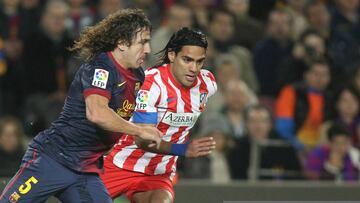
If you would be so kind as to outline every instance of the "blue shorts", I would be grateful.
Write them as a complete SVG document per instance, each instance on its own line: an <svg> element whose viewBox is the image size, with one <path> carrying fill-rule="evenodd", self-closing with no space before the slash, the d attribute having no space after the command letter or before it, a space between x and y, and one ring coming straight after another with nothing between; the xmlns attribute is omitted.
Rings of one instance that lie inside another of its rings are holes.
<svg viewBox="0 0 360 203"><path fill-rule="evenodd" d="M112 201L98 174L94 173L80 173L67 168L55 161L45 154L40 152L36 149L29 147L23 158L21 167L5 188L0 197L0 203L21 203L34 202L39 203L44 202L51 196L55 196L61 201L67 203L111 203Z"/></svg>

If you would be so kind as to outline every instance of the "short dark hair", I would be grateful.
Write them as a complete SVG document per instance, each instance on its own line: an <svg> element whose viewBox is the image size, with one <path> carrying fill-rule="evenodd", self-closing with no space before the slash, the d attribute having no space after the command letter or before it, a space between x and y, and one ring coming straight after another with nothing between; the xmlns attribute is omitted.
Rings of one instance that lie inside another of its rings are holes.
<svg viewBox="0 0 360 203"><path fill-rule="evenodd" d="M102 52L113 51L117 46L119 41L130 47L134 38L136 37L137 33L145 29L151 30L151 24L149 20L143 11L139 9L122 9L110 15L103 20L97 24L86 29L80 36L79 40L75 41L75 45L69 50L74 51L78 51L81 58L87 60L91 59Z"/></svg>
<svg viewBox="0 0 360 203"><path fill-rule="evenodd" d="M175 54L179 53L181 50L183 46L185 46L189 45L202 47L206 50L208 46L207 38L205 34L199 30L193 30L189 28L185 27L179 30L173 34L164 49L157 53L157 54L161 54L163 55L159 58L159 62L156 66L156 67L160 66L163 64L171 63L168 57L168 53L171 52L175 52Z"/></svg>
<svg viewBox="0 0 360 203"><path fill-rule="evenodd" d="M255 105L251 105L245 109L243 114L245 122L246 121L250 120L249 119L250 112L254 110L263 110L267 112L269 116L270 121L272 122L273 120L273 118L271 110L266 106L262 104L253 104Z"/></svg>
<svg viewBox="0 0 360 203"><path fill-rule="evenodd" d="M211 23L214 21L215 17L219 14L224 14L230 16L233 20L233 21L235 24L236 16L226 8L224 7L220 7L216 9L210 12L209 11L208 18L208 22Z"/></svg>
<svg viewBox="0 0 360 203"><path fill-rule="evenodd" d="M349 138L351 137L351 133L349 129L344 125L340 123L333 123L329 129L328 128L327 134L328 140L331 141L337 136L345 136Z"/></svg>

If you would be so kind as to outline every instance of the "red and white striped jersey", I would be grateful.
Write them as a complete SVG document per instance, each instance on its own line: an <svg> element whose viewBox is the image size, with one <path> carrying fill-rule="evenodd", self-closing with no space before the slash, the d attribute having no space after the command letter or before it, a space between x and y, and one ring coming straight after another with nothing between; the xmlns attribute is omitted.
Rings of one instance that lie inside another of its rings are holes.
<svg viewBox="0 0 360 203"><path fill-rule="evenodd" d="M160 67L148 69L145 73L145 80L137 95L136 103L137 103L133 117L131 118L133 122L138 123L154 124L163 134L163 140L174 143L186 143L188 139L189 131L194 125L201 112L203 112L208 98L216 92L217 86L213 74L207 70L202 69L193 85L189 87L184 87L176 81L170 71L170 65L164 65ZM171 179L175 176L177 156L159 154L148 152L138 148L134 141L133 136L127 135L123 135L115 146L113 150L106 158L111 159L116 166L124 169L152 175L166 174Z"/></svg>

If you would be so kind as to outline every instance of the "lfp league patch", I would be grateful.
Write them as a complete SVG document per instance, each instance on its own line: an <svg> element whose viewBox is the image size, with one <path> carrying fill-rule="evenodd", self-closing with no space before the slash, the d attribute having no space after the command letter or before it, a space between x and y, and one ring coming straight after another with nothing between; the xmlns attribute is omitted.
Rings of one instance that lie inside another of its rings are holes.
<svg viewBox="0 0 360 203"><path fill-rule="evenodd" d="M103 69L95 69L94 75L93 78L92 85L103 89L106 89L107 82L109 77L109 72Z"/></svg>
<svg viewBox="0 0 360 203"><path fill-rule="evenodd" d="M147 103L149 99L150 92L145 90L140 90L137 95L136 101L137 107L136 105L138 111L139 110L145 110L147 106Z"/></svg>

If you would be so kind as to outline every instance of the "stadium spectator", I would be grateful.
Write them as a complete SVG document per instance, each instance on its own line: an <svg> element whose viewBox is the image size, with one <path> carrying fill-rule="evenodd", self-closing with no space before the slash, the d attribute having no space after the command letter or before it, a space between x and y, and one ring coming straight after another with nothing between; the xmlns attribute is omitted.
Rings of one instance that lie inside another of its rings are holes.
<svg viewBox="0 0 360 203"><path fill-rule="evenodd" d="M257 44L253 52L254 67L256 72L256 75L260 85L260 94L266 96L272 97L276 97L278 90L277 83L273 77L277 75L279 66L284 58L290 57L293 44L290 35L291 18L285 11L277 10L273 10L269 15L267 26L267 36L261 41Z"/></svg>
<svg viewBox="0 0 360 203"><path fill-rule="evenodd" d="M200 121L200 129L199 136L204 136L213 137L216 144L215 150L208 156L202 157L195 159L185 159L183 165L184 169L182 178L197 179L205 179L209 180L214 183L227 183L231 181L230 169L228 161L228 152L232 144L231 134L231 130L229 124L226 120L223 115L214 112L205 115L207 116L202 117Z"/></svg>
<svg viewBox="0 0 360 203"><path fill-rule="evenodd" d="M126 8L126 5L124 1L122 0L99 0L97 12L95 18L95 22L98 22L102 20L107 16L110 14L111 14L122 8Z"/></svg>
<svg viewBox="0 0 360 203"><path fill-rule="evenodd" d="M246 133L243 137L236 141L234 149L230 152L229 160L232 177L235 179L249 179L252 174L249 174L255 172L254 170L260 171L260 169L270 169L274 171L278 171L280 173L275 173L271 175L257 174L256 178L265 179L270 179L285 178L284 171L289 170L300 173L301 168L294 149L290 146L276 147L266 145L267 142L273 140L282 140L273 129L271 112L264 105L250 105L244 112L244 117L246 129ZM255 163L256 159L253 152L255 145L256 145L261 143L265 145L258 148L259 163ZM290 178L299 178L299 174L295 174ZM260 167L255 169L254 167Z"/></svg>
<svg viewBox="0 0 360 203"><path fill-rule="evenodd" d="M359 60L360 56L360 51L359 53L360 45L360 31L359 0L335 0L335 7L331 17L331 30L332 32L329 45L329 50L334 59L335 65L347 73L349 74L353 71L350 68Z"/></svg>
<svg viewBox="0 0 360 203"><path fill-rule="evenodd" d="M166 43L170 38L172 34L178 30L183 27L192 27L193 23L193 17L192 10L184 4L173 4L167 12L165 18L166 24L162 26L154 32L153 36L151 40L151 47L153 51L149 56L149 59L147 63L149 68L153 66L157 63L157 57L156 53L160 52L166 44Z"/></svg>
<svg viewBox="0 0 360 203"><path fill-rule="evenodd" d="M309 29L313 29L317 31L326 41L328 41L330 37L330 15L328 10L324 1L319 0L315 0L313 1L308 1L305 7L305 11L304 11L307 21L309 28Z"/></svg>
<svg viewBox="0 0 360 203"><path fill-rule="evenodd" d="M263 33L264 29L262 23L256 19L250 16L248 12L249 10L249 0L225 0L224 3L226 8L236 16L235 25L235 43L241 46L243 46L251 50L254 48L255 44L263 38Z"/></svg>
<svg viewBox="0 0 360 203"><path fill-rule="evenodd" d="M351 133L345 126L338 124L333 124L329 129L327 133L329 144L322 145L315 149L308 157L306 163L305 174L309 179L314 180L324 180L347 181L358 181L359 159L359 151L351 146Z"/></svg>
<svg viewBox="0 0 360 203"><path fill-rule="evenodd" d="M10 116L0 117L0 162L2 166L0 169L0 177L11 176L15 174L18 169L25 151L25 142L23 129L20 122L17 118Z"/></svg>
<svg viewBox="0 0 360 203"><path fill-rule="evenodd" d="M193 23L194 28L195 28L199 29L203 31L207 30L209 26L208 17L211 12L209 9L210 5L210 1L206 0L185 0L185 1L188 6L188 7L192 9L193 16L193 20L194 24Z"/></svg>
<svg viewBox="0 0 360 203"><path fill-rule="evenodd" d="M304 11L305 5L307 0L287 0L287 5L285 8L285 9L289 14L292 20L291 29L290 27L292 38L293 40L297 40L300 36L307 28L308 25L306 19L304 15Z"/></svg>
<svg viewBox="0 0 360 203"><path fill-rule="evenodd" d="M50 126L51 122L54 121L59 114L65 99L68 83L66 76L67 63L70 57L70 52L68 49L72 44L72 40L66 31L66 20L69 16L69 7L63 0L50 0L45 6L41 22L41 27L34 33L27 38L24 43L24 53L23 60L25 67L25 85L27 99L25 102L25 119L30 121L37 122L40 129L36 129L35 133L45 128ZM40 79L39 76L47 76Z"/></svg>
<svg viewBox="0 0 360 203"><path fill-rule="evenodd" d="M322 37L317 31L313 30L307 30L302 33L299 39L292 49L292 53L290 57L284 59L282 63L280 64L278 73L276 81L278 82L278 88L281 88L288 84L295 82L301 81L303 77L304 72L309 64L314 60L322 59L327 57L325 40Z"/></svg>
<svg viewBox="0 0 360 203"><path fill-rule="evenodd" d="M320 143L328 143L329 141L327 138L327 132L330 126L334 124L341 124L345 126L351 133L351 142L354 147L360 148L360 96L358 91L354 87L350 86L346 86L336 93L334 97L335 98L335 102L334 108L335 114L332 120L325 122L321 127L320 132L321 134Z"/></svg>
<svg viewBox="0 0 360 203"><path fill-rule="evenodd" d="M234 40L235 28L235 17L232 13L222 7L213 11L209 17L209 24L208 31L213 43L214 53L217 56L221 54L229 54L234 55L238 62L235 62L241 66L241 73L247 74L242 77L247 79L244 80L252 86L256 91L258 87L257 81L253 67L252 60L252 56L250 51L245 48L235 44Z"/></svg>
<svg viewBox="0 0 360 203"><path fill-rule="evenodd" d="M86 0L67 0L68 3L70 8L69 15L67 19L66 20L66 27L69 34L71 38L77 38L82 30L88 26L93 25L95 22L95 18L94 11L91 10L86 4Z"/></svg>
<svg viewBox="0 0 360 203"><path fill-rule="evenodd" d="M239 80L232 80L227 83L224 93L225 101L220 111L225 117L230 124L233 137L231 138L236 140L239 139L245 135L245 125L243 116L243 112L245 108L252 104L257 104L257 98L255 94L251 91L243 81Z"/></svg>
<svg viewBox="0 0 360 203"><path fill-rule="evenodd" d="M331 110L330 105L331 99L326 89L330 81L329 65L324 61L315 61L308 66L303 75L303 81L291 84L284 87L281 91L276 102L276 128L280 136L286 139L292 143L296 149L305 152L309 151L319 143L319 129L323 121L328 117L327 113Z"/></svg>

